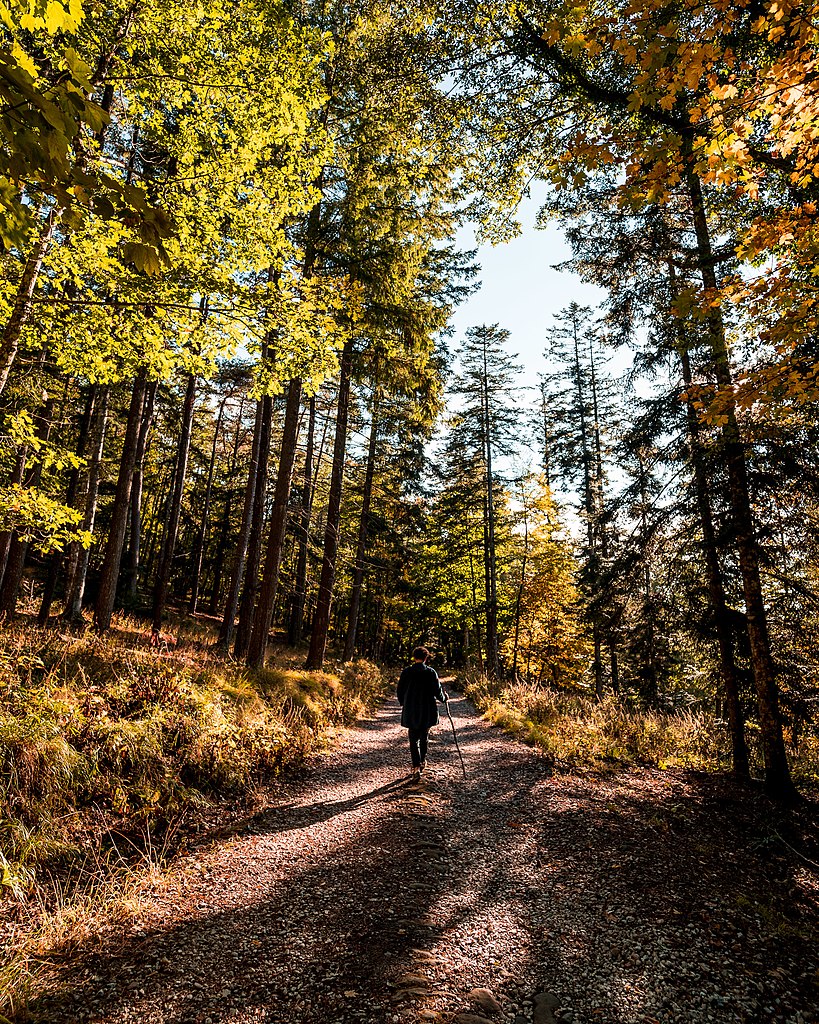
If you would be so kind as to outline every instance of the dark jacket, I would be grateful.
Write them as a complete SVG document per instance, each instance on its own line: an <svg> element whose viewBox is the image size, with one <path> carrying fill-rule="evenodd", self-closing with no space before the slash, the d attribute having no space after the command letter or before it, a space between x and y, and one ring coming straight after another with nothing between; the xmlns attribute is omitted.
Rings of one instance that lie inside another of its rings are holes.
<svg viewBox="0 0 819 1024"><path fill-rule="evenodd" d="M435 670L419 661L404 669L398 682L397 697L402 709L401 723L405 728L422 729L437 725L439 721L437 702L445 702L446 698Z"/></svg>

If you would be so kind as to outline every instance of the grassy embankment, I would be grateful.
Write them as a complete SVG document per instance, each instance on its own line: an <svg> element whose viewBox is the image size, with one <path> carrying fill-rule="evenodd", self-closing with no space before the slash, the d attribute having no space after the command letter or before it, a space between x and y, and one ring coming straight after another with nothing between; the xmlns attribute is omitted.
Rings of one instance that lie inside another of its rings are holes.
<svg viewBox="0 0 819 1024"><path fill-rule="evenodd" d="M35 977L38 959L91 937L97 929L131 916L146 888L160 883L164 865L194 831L213 822L219 809L254 809L265 786L329 741L334 728L349 724L379 701L385 690L384 677L374 665L359 661L336 671L310 673L282 664L254 673L212 655L212 636L200 629L183 636L178 649L160 654L150 648L142 625L123 618L112 637L78 636L21 624L6 628L0 638L0 917L5 964L0 970L0 1013L14 1012Z"/></svg>
<svg viewBox="0 0 819 1024"><path fill-rule="evenodd" d="M710 771L727 768L730 761L730 743L725 724L702 710L667 712L645 710L611 698L599 702L586 696L517 684L491 681L480 675L461 678L461 686L488 720L541 750L556 762L569 766L601 767L628 764L689 768ZM802 737L797 749L789 749L795 779L814 788L819 782L819 737L814 733ZM761 756L757 746L756 728L749 723L748 736L752 760L756 768L761 768Z"/></svg>

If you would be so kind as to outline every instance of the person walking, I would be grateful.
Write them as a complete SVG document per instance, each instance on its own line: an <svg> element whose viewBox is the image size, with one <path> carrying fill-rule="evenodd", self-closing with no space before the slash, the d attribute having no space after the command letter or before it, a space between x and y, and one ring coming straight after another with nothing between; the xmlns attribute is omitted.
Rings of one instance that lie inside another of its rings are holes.
<svg viewBox="0 0 819 1024"><path fill-rule="evenodd" d="M439 678L435 670L427 664L431 653L424 647L417 647L413 652L413 663L402 671L397 688L397 699L402 708L401 725L408 730L413 778L419 779L426 766L426 760L429 729L439 723L438 703L446 703L448 699L442 688Z"/></svg>

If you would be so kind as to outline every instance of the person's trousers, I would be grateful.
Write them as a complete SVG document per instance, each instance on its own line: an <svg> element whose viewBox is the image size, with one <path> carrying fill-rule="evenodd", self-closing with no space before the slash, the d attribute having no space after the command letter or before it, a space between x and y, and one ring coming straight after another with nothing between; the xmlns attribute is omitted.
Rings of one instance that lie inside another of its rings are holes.
<svg viewBox="0 0 819 1024"><path fill-rule="evenodd" d="M408 728L409 740L412 764L412 768L417 768L426 760L428 743L429 727L421 728Z"/></svg>

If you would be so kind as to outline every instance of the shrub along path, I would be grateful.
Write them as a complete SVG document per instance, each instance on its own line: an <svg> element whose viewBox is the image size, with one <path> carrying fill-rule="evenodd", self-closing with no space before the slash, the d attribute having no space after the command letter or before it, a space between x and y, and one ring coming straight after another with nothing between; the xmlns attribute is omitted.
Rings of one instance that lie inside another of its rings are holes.
<svg viewBox="0 0 819 1024"><path fill-rule="evenodd" d="M379 1024L423 1020L471 1024L483 1020L619 1024L665 1022L815 1021L819 995L816 949L808 944L816 909L817 873L787 850L763 823L764 804L740 802L727 781L681 773L638 769L608 774L555 774L543 757L483 722L465 698L451 701L469 773L464 781L445 719L431 746L428 779L414 787L403 773L407 758L394 700L349 733L334 751L313 757L303 779L238 833L184 859L129 933L83 951L56 969L51 994L30 1009L52 1023L82 1021L213 1024L266 1021L293 1024Z"/></svg>

